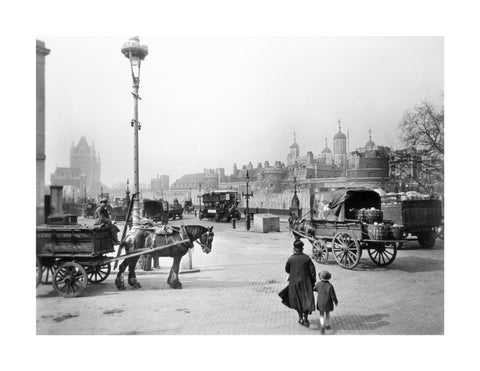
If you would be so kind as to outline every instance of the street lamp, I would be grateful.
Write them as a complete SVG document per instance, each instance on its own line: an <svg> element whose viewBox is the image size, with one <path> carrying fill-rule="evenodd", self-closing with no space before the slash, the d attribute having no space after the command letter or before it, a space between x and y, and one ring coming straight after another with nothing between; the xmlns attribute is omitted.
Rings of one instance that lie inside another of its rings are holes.
<svg viewBox="0 0 480 371"><path fill-rule="evenodd" d="M200 181L199 184L199 192L197 198L198 196L198 214L200 219L201 207L201 202L202 198L201 193L202 185ZM195 215L196 217L196 212Z"/></svg>
<svg viewBox="0 0 480 371"><path fill-rule="evenodd" d="M140 41L138 36L133 36L129 41L124 44L121 50L125 57L130 60L131 71L134 91L132 93L134 100L134 117L130 124L134 129L134 176L133 193L132 197L134 198L133 207L133 228L138 227L140 223L140 213L139 196L140 192L139 187L139 167L138 132L140 129L140 124L138 121L138 100L141 99L138 94L140 78L140 70L141 62L148 54L148 48L144 45L140 45Z"/></svg>
<svg viewBox="0 0 480 371"><path fill-rule="evenodd" d="M246 193L242 193L242 196L246 198L246 229L249 230L250 230L250 222L249 203L249 198L252 197L253 197L253 192L248 193L249 179L249 174L247 169L246 176Z"/></svg>

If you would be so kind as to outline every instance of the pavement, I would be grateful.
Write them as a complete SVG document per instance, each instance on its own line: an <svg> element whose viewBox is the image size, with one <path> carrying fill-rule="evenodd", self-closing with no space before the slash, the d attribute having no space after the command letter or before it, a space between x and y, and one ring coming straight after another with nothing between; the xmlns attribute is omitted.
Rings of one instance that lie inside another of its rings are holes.
<svg viewBox="0 0 480 371"><path fill-rule="evenodd" d="M282 305L277 294L287 283L287 275L284 270L285 262L291 254L293 238L289 232L287 223L281 222L281 232L259 233L246 231L244 222L237 222L237 228L233 229L231 224L196 219L193 215L186 215L184 220L171 223L213 225L215 234L211 254L205 254L196 246L192 255L193 272L179 274L184 289L174 290L166 282L172 259L160 258L160 268L149 272L137 270L137 277L142 286L139 290L129 287L119 292L114 285L115 271L103 283L91 284L78 298L64 298L57 295L51 284L41 284L36 290L36 334L62 334L115 335L119 334L244 335L320 335L318 311L310 317L311 326L307 328L298 324L296 312ZM438 240L434 249L422 249L415 240L408 242L398 253L395 261L388 267L375 266L365 251L359 264L354 271L343 269L330 258L329 264L323 265L314 262L317 272L327 268L331 273L339 304L331 314L333 328L324 335L439 335L444 334L444 253L442 240ZM305 253L311 255L310 243L305 243Z"/></svg>

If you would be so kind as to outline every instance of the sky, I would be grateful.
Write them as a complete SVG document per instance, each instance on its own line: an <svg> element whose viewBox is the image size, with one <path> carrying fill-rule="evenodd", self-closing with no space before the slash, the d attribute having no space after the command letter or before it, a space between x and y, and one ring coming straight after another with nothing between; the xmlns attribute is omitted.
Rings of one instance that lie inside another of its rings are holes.
<svg viewBox="0 0 480 371"><path fill-rule="evenodd" d="M343 132L350 137L349 150L364 146L369 139L369 129L376 144L399 148L398 127L404 112L425 99L439 103L444 90L444 39L440 37L161 37L141 37L140 42L148 46L149 54L142 63L140 87L139 118L141 125L139 140L140 183L147 183L157 175L168 174L172 183L184 174L203 172L203 168L224 168L227 175L232 173L233 164L241 165L280 161L285 162L295 132L301 155L311 150L316 156L324 147L326 138L331 149L340 118ZM108 186L133 178L133 129L130 125L133 113L132 83L129 62L119 50L132 34L124 37L40 37L51 51L46 60L46 183L57 166L69 166L69 153L72 143L77 144L82 134L101 153L101 181Z"/></svg>

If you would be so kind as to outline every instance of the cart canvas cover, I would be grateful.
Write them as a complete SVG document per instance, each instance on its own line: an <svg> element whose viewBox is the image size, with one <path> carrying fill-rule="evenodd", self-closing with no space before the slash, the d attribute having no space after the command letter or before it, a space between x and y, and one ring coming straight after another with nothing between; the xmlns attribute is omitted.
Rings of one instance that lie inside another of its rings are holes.
<svg viewBox="0 0 480 371"><path fill-rule="evenodd" d="M330 209L326 216L326 217L334 215L338 221L344 221L349 216L347 212L351 209L355 209L358 210L362 208L370 208L381 209L381 198L379 194L372 190L364 188L357 188L353 189L346 189L334 191L330 195L330 201L328 205L329 209Z"/></svg>

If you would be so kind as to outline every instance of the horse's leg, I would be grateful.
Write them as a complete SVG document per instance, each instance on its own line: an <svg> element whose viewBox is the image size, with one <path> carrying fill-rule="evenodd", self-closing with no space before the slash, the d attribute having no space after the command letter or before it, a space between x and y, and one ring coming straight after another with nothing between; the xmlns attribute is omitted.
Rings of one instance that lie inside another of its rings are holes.
<svg viewBox="0 0 480 371"><path fill-rule="evenodd" d="M143 258L141 263L143 263L142 265L142 269L145 271L151 271L152 269L152 258L151 254L147 254L149 255L143 255Z"/></svg>
<svg viewBox="0 0 480 371"><path fill-rule="evenodd" d="M181 256L176 255L173 259L173 264L171 268L169 277L167 281L167 282L172 288L177 289L181 289L182 285L178 278L179 269L181 258L183 256Z"/></svg>
<svg viewBox="0 0 480 371"><path fill-rule="evenodd" d="M136 265L139 259L139 256L129 258L130 262L128 264L129 268L128 283L135 288L141 288L140 284L137 280L135 271Z"/></svg>
<svg viewBox="0 0 480 371"><path fill-rule="evenodd" d="M123 290L125 289L124 280L124 273L129 263L128 261L131 259L124 259L122 263L119 266L119 270L117 274L117 276L115 280L115 284L118 290Z"/></svg>
<svg viewBox="0 0 480 371"><path fill-rule="evenodd" d="M157 253L152 253L153 257L153 268L158 269L160 268L159 263L159 257Z"/></svg>

